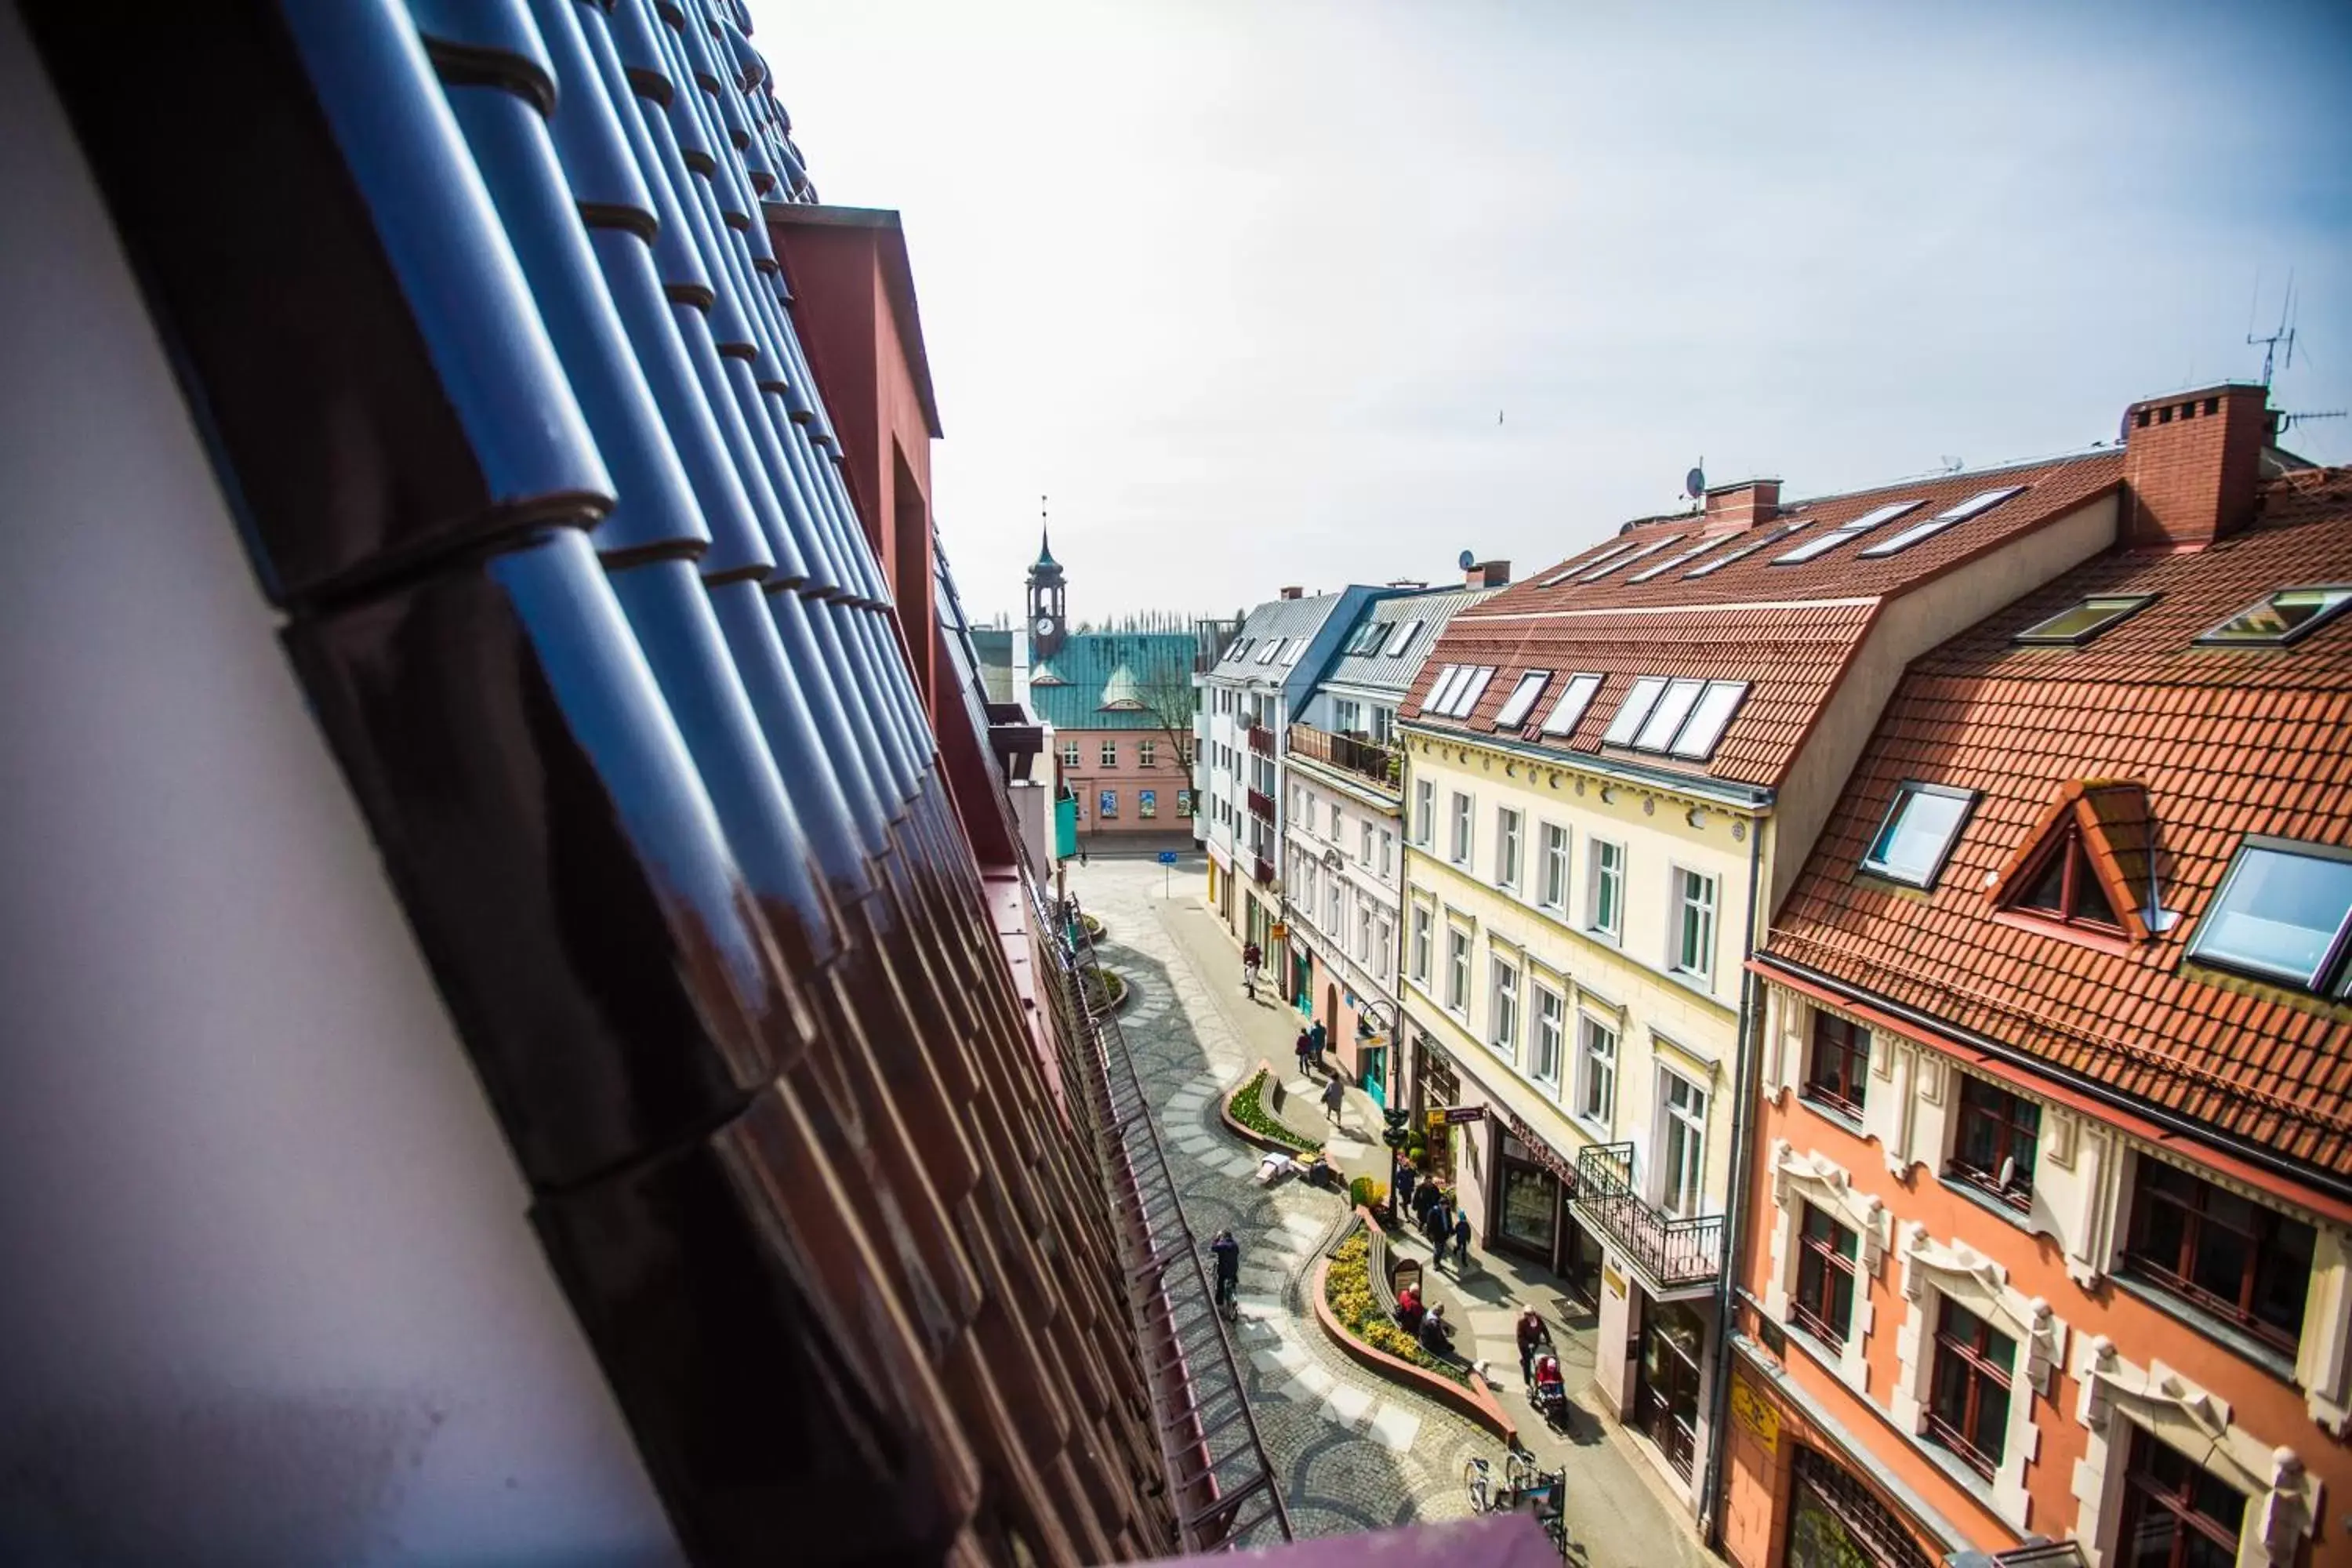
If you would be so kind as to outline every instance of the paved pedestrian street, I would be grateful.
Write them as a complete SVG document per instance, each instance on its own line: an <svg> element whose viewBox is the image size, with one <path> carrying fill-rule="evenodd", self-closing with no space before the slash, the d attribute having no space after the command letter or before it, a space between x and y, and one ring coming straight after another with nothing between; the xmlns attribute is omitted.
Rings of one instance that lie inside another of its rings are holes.
<svg viewBox="0 0 2352 1568"><path fill-rule="evenodd" d="M1237 952L1203 906L1204 879L1197 861L1171 874L1151 861L1097 858L1090 867L1066 866L1069 889L1108 928L1099 953L1132 987L1119 1022L1179 1181L1191 1227L1202 1242L1229 1225L1243 1247L1234 1347L1261 1431L1283 1484L1295 1531L1301 1537L1338 1535L1468 1514L1462 1471L1474 1454L1500 1466L1502 1441L1442 1406L1366 1371L1329 1343L1306 1298L1318 1256L1349 1213L1343 1195L1286 1182L1264 1189L1255 1180L1259 1152L1223 1131L1216 1107L1225 1090L1264 1058L1296 1077L1288 1052L1297 1016L1269 996L1254 1005L1240 994ZM1546 1468L1567 1468L1571 1562L1588 1568L1668 1568L1717 1562L1666 1508L1595 1420L1583 1421L1576 1442L1528 1426L1522 1409L1523 1436ZM1333 1152L1359 1165L1384 1154L1368 1101L1353 1094ZM1465 1325L1465 1348L1491 1361L1496 1335L1507 1346L1510 1307L1483 1303ZM1312 1087L1299 1086L1294 1120L1328 1129Z"/></svg>

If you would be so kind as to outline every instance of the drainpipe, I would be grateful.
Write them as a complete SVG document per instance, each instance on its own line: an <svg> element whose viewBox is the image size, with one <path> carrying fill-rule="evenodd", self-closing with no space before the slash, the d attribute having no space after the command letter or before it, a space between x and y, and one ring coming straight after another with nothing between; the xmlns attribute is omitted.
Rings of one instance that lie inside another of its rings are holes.
<svg viewBox="0 0 2352 1568"><path fill-rule="evenodd" d="M1722 1503L1729 1404L1731 1321L1736 1282L1743 1276L1750 1182L1748 1178L1753 1127L1754 1067L1759 1059L1761 1045L1751 1037L1761 1025L1760 980L1742 959L1743 981L1738 1022L1732 1131L1731 1174L1726 1211L1727 1253L1716 1293L1717 1320L1711 1387L1708 1456L1701 1498L1700 1531L1710 1550L1722 1552ZM1760 872L1763 819L1753 820L1744 953L1753 955L1761 889Z"/></svg>

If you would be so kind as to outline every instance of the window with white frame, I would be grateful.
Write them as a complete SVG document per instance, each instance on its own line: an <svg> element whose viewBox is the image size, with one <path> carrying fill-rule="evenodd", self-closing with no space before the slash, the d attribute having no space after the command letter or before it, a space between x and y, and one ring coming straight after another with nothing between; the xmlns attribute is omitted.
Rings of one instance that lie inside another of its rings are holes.
<svg viewBox="0 0 2352 1568"><path fill-rule="evenodd" d="M1433 843L1433 784L1431 780L1416 780L1412 839L1413 844L1425 849L1432 847Z"/></svg>
<svg viewBox="0 0 2352 1568"><path fill-rule="evenodd" d="M1391 831L1383 828L1379 835L1379 873L1384 879L1393 875L1394 862L1395 835Z"/></svg>
<svg viewBox="0 0 2352 1568"><path fill-rule="evenodd" d="M1466 1013L1469 994L1470 941L1468 933L1458 928L1449 926L1447 935L1448 959L1445 1005L1458 1014Z"/></svg>
<svg viewBox="0 0 2352 1568"><path fill-rule="evenodd" d="M1118 763L1118 742L1114 741L1105 741L1100 743L1100 765L1107 767L1116 767Z"/></svg>
<svg viewBox="0 0 2352 1568"><path fill-rule="evenodd" d="M1522 814L1515 808L1498 807L1496 857L1496 875L1497 885L1505 889L1517 890L1520 881Z"/></svg>
<svg viewBox="0 0 2352 1568"><path fill-rule="evenodd" d="M1612 1126L1618 1056L1618 1032L1587 1015L1580 1018L1575 1111L1584 1119L1604 1129Z"/></svg>
<svg viewBox="0 0 2352 1568"><path fill-rule="evenodd" d="M1625 850L1622 845L1597 838L1588 840L1589 859L1587 930L1613 942L1622 941L1622 933Z"/></svg>
<svg viewBox="0 0 2352 1568"><path fill-rule="evenodd" d="M1717 879L1677 867L1674 869L1671 966L1675 972L1702 980L1711 979L1715 961Z"/></svg>
<svg viewBox="0 0 2352 1568"><path fill-rule="evenodd" d="M1360 823L1359 864L1369 868L1373 862L1375 829L1369 820Z"/></svg>
<svg viewBox="0 0 2352 1568"><path fill-rule="evenodd" d="M1451 859L1454 864L1466 867L1470 861L1473 845L1472 835L1473 801L1469 795L1456 792L1452 795L1452 827Z"/></svg>
<svg viewBox="0 0 2352 1568"><path fill-rule="evenodd" d="M1328 805L1328 828L1327 838L1336 844L1339 840L1342 830L1342 815L1340 806L1334 802Z"/></svg>
<svg viewBox="0 0 2352 1568"><path fill-rule="evenodd" d="M1062 764L1065 768L1075 769L1080 766L1080 745L1075 742L1067 742L1061 747L1061 757Z"/></svg>
<svg viewBox="0 0 2352 1568"><path fill-rule="evenodd" d="M1658 1155L1659 1206L1667 1214L1679 1217L1696 1215L1704 1200L1704 1164L1707 1094L1701 1087L1670 1069L1660 1068L1662 1115L1658 1122Z"/></svg>
<svg viewBox="0 0 2352 1568"><path fill-rule="evenodd" d="M1559 1085L1562 1063L1566 1011L1564 997L1558 992L1538 983L1533 986L1536 1003L1535 1025L1531 1044L1529 1075L1536 1080L1556 1089Z"/></svg>
<svg viewBox="0 0 2352 1568"><path fill-rule="evenodd" d="M1323 924L1325 931L1331 934L1336 940L1344 930L1342 920L1342 910L1345 890L1344 880L1335 872L1327 879L1326 917Z"/></svg>
<svg viewBox="0 0 2352 1568"><path fill-rule="evenodd" d="M1368 963L1370 948L1372 920L1370 907L1367 900L1358 900L1353 955L1359 963Z"/></svg>
<svg viewBox="0 0 2352 1568"><path fill-rule="evenodd" d="M1139 766L1149 768L1156 766L1156 742L1151 740L1142 740L1138 742L1138 762Z"/></svg>
<svg viewBox="0 0 2352 1568"><path fill-rule="evenodd" d="M1394 940L1393 922L1384 916L1375 922L1371 963L1374 978L1383 984L1391 980Z"/></svg>
<svg viewBox="0 0 2352 1568"><path fill-rule="evenodd" d="M1433 914L1429 909L1416 905L1411 913L1409 962L1412 979L1425 987L1429 984L1431 975Z"/></svg>
<svg viewBox="0 0 2352 1568"><path fill-rule="evenodd" d="M1565 910L1569 885L1569 831L1566 827L1547 823L1541 826L1541 866L1538 882L1538 901L1544 907L1557 910Z"/></svg>
<svg viewBox="0 0 2352 1568"><path fill-rule="evenodd" d="M1489 1043L1507 1055L1515 1053L1517 1030L1518 994L1518 971L1517 966L1490 952Z"/></svg>

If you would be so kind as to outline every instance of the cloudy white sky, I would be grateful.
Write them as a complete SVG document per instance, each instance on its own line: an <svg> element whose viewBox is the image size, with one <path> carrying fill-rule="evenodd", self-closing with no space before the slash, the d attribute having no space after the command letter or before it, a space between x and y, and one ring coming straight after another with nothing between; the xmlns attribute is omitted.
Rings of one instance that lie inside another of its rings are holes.
<svg viewBox="0 0 2352 1568"><path fill-rule="evenodd" d="M902 211L947 437L936 451L936 513L971 607L1015 611L1045 492L1077 617L1152 606L1208 613L1269 597L1282 584L1447 577L1463 548L1532 569L1676 500L1684 472L1702 457L1710 480L1777 474L1796 496L2076 447L2112 435L2130 398L2260 371L2247 317L2271 330L2290 267L2301 295L2299 353L2275 395L2291 411L2352 406L2352 9L2326 5L1758 5L1097 0L1089 3L751 0L759 34L824 199ZM2287 444L2323 460L2352 461L2352 419L2299 427Z"/></svg>

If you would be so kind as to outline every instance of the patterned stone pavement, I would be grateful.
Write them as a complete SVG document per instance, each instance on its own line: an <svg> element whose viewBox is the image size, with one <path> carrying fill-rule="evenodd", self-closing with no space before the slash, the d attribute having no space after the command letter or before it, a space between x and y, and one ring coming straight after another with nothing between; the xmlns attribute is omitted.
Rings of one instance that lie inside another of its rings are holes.
<svg viewBox="0 0 2352 1568"><path fill-rule="evenodd" d="M1244 1247L1234 1348L1268 1452L1281 1476L1297 1536L1337 1535L1467 1515L1461 1474L1473 1454L1500 1465L1501 1441L1444 1407L1366 1372L1329 1343L1306 1300L1316 1258L1347 1212L1342 1195L1286 1183L1266 1190L1255 1184L1257 1152L1222 1130L1215 1109L1224 1089L1264 1058L1294 1078L1286 1050L1297 1019L1275 1001L1254 1005L1239 993L1237 956L1203 906L1204 878L1197 868L1169 875L1152 862L1100 858L1087 869L1068 867L1069 889L1108 926L1100 954L1132 987L1119 1022L1171 1160L1192 1230L1203 1240L1229 1224ZM1570 1562L1579 1568L1697 1568L1718 1563L1636 1469L1628 1445L1588 1411L1567 1441L1535 1426L1526 1433L1543 1465L1568 1467ZM1474 1354L1510 1369L1511 1306L1464 1301ZM1301 1128L1322 1126L1311 1085L1294 1086ZM1563 1341L1563 1362L1590 1365L1589 1333ZM1351 1093L1349 1131L1378 1124L1370 1104Z"/></svg>
<svg viewBox="0 0 2352 1568"><path fill-rule="evenodd" d="M1133 987L1119 1021L1148 1096L1155 1107L1192 1228L1202 1240L1229 1225L1244 1247L1234 1345L1264 1440L1284 1483L1294 1530L1299 1537L1345 1534L1467 1514L1460 1477L1471 1454L1500 1461L1500 1442L1440 1406L1367 1373L1330 1344L1312 1318L1306 1294L1317 1256L1347 1211L1343 1196L1286 1182L1268 1190L1255 1184L1256 1152L1222 1130L1215 1110L1223 1091L1266 1053L1246 1040L1238 1017L1211 988L1163 921L1159 867L1107 859L1070 876L1072 889L1108 928L1100 956Z"/></svg>

